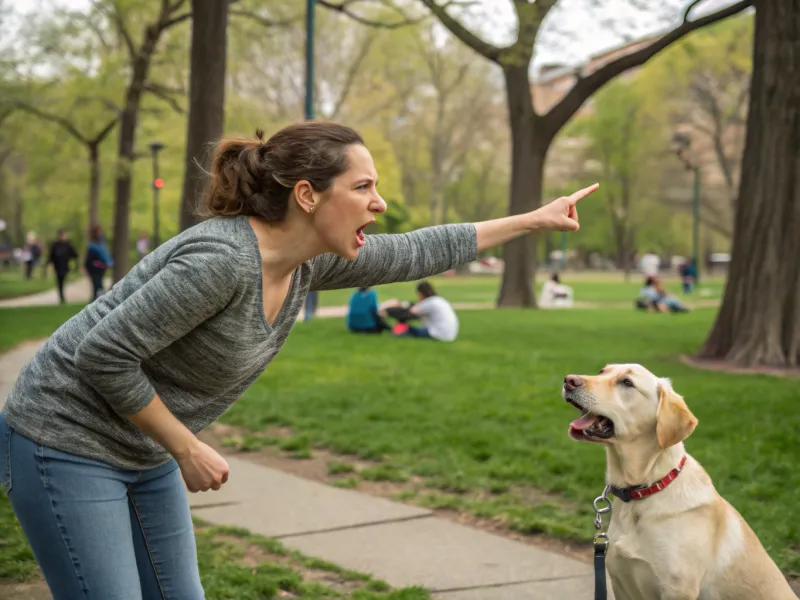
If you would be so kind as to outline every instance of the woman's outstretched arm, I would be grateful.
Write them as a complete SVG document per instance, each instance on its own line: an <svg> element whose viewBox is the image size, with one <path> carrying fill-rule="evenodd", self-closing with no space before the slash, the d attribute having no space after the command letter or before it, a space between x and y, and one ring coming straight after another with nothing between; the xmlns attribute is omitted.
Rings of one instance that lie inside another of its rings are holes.
<svg viewBox="0 0 800 600"><path fill-rule="evenodd" d="M348 260L332 254L321 255L312 261L313 271L312 290L324 290L379 285L393 282L412 281L438 274L475 259L478 252L500 245L526 234L541 231L575 231L579 229L577 202L597 189L598 183L566 197L560 198L532 212L471 224L445 225L424 228L405 234L383 234L366 236L366 243L355 260Z"/></svg>

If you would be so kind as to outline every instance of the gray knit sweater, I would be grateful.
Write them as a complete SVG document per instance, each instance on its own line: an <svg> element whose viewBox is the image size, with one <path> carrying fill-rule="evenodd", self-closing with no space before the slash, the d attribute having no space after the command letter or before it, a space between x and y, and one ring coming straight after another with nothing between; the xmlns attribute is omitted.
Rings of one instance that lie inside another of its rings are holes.
<svg viewBox="0 0 800 600"><path fill-rule="evenodd" d="M286 300L273 324L268 323L263 311L260 257L257 240L246 216L211 219L178 235L144 258L104 296L92 303L58 329L23 370L3 409L10 426L22 435L44 445L76 455L96 459L120 468L137 469L159 466L170 458L164 449L136 428L125 416L145 408L156 392L173 414L195 434L213 422L255 381L282 348L309 291L366 286L425 278L474 259L477 249L476 231L473 225L450 225L426 228L403 235L370 235L356 260L349 261L333 255L322 255L300 266L294 273Z"/></svg>

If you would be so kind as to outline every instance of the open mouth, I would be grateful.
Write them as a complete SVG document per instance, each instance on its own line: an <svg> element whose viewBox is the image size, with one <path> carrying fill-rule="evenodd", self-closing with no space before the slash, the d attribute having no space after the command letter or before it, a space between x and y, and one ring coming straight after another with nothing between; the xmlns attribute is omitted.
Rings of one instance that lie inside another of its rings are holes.
<svg viewBox="0 0 800 600"><path fill-rule="evenodd" d="M615 434L613 421L604 416L592 413L570 398L566 398L566 401L582 411L581 417L575 420L570 423L569 435L574 439L581 441L592 441L592 439L609 439Z"/></svg>
<svg viewBox="0 0 800 600"><path fill-rule="evenodd" d="M358 248L366 246L366 241L365 236L363 230L375 221L370 221L359 227L356 231L356 241Z"/></svg>

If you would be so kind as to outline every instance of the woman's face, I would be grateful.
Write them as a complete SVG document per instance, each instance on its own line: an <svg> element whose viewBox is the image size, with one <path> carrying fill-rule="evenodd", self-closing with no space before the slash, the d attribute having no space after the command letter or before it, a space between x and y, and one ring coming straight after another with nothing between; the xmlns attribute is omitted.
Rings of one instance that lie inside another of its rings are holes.
<svg viewBox="0 0 800 600"><path fill-rule="evenodd" d="M386 210L386 204L377 191L378 178L370 152L363 145L350 145L347 150L349 168L334 180L330 188L323 193L313 216L313 224L327 251L351 260L357 257L359 249L366 244L363 229L375 221L376 215Z"/></svg>

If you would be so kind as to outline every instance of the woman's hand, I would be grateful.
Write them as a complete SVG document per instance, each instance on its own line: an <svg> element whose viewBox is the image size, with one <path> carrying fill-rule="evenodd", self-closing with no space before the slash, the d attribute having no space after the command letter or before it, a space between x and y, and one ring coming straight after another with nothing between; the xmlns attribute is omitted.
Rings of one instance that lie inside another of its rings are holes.
<svg viewBox="0 0 800 600"><path fill-rule="evenodd" d="M569 196L559 198L531 213L533 224L532 229L550 231L577 231L580 227L576 205L579 200L592 193L599 188L599 184L594 184L578 191Z"/></svg>
<svg viewBox="0 0 800 600"><path fill-rule="evenodd" d="M227 482L229 473L229 466L225 459L209 446L197 439L186 451L175 455L175 458L187 487L190 492L206 491L210 489L219 490L223 484Z"/></svg>
<svg viewBox="0 0 800 600"><path fill-rule="evenodd" d="M477 248L479 252L504 244L523 235L539 231L577 231L579 227L576 205L579 200L597 190L600 184L595 184L576 192L569 196L560 198L541 208L531 212L473 224L475 225L477 237Z"/></svg>

